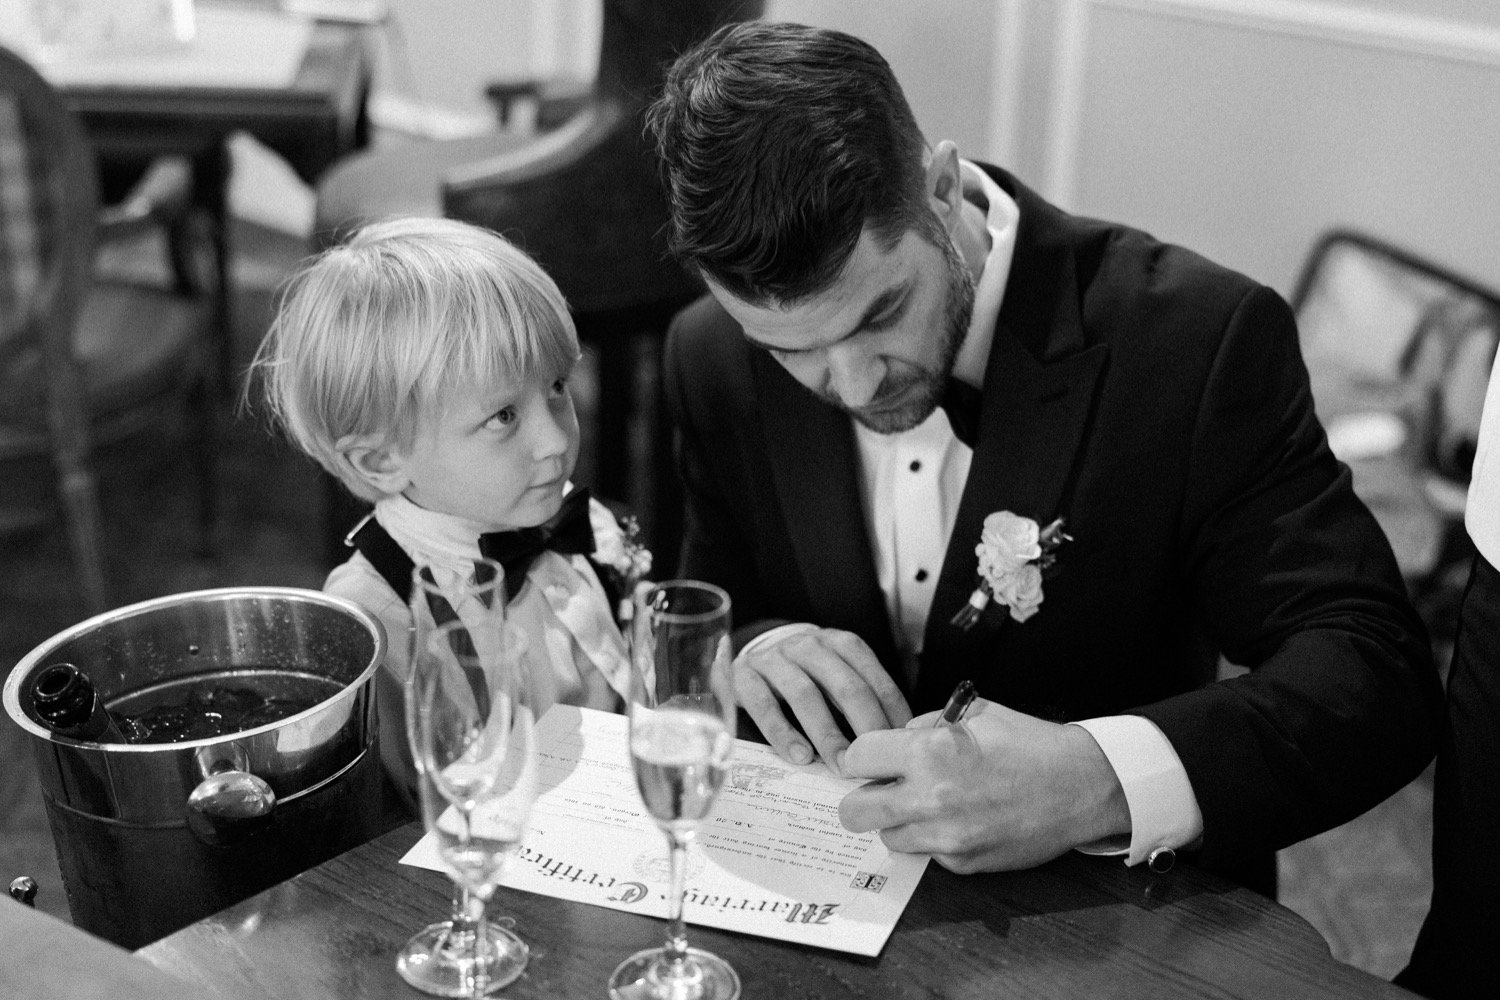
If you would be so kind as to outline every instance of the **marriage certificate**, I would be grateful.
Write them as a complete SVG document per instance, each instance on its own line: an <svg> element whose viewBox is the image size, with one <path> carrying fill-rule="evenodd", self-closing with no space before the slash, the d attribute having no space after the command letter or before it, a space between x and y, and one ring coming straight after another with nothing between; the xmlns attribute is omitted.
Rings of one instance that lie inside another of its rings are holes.
<svg viewBox="0 0 1500 1000"><path fill-rule="evenodd" d="M926 856L890 852L875 833L855 834L840 825L838 801L861 782L832 776L821 763L798 766L779 759L768 747L739 739L735 745L725 784L688 855L684 916L690 923L870 956L878 955L928 864ZM627 717L559 704L537 724L538 793L522 843L508 865L502 886L662 918L667 916L670 873L667 838L641 806L629 754ZM430 832L401 861L446 872Z"/></svg>

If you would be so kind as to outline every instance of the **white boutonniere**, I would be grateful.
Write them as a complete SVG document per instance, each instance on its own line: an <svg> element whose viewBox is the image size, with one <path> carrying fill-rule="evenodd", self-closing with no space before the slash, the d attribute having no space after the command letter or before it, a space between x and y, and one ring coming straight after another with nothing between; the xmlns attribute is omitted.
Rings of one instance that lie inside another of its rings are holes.
<svg viewBox="0 0 1500 1000"><path fill-rule="evenodd" d="M950 621L965 631L977 623L992 601L1006 606L1013 620L1024 622L1037 613L1043 600L1043 580L1056 572L1058 551L1071 537L1063 531L1064 519L1060 517L1041 528L1036 521L1001 510L985 517L980 543L975 550L979 560L977 584L967 603Z"/></svg>
<svg viewBox="0 0 1500 1000"><path fill-rule="evenodd" d="M624 622L630 618L633 606L631 598L636 586L651 571L653 559L651 551L640 541L639 521L632 515L617 519L607 507L595 501L591 505L590 513L596 551L590 557L603 575L609 576L605 588L618 598L615 615L617 621Z"/></svg>

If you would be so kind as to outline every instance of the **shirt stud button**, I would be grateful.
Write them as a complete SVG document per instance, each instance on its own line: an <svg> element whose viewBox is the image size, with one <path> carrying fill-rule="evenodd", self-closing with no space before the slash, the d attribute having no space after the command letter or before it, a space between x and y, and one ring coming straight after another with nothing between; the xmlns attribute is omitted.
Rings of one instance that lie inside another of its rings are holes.
<svg viewBox="0 0 1500 1000"><path fill-rule="evenodd" d="M928 577L928 572L924 569L919 569L915 575L915 580L920 583L925 581Z"/></svg>
<svg viewBox="0 0 1500 1000"><path fill-rule="evenodd" d="M910 471L915 472L920 471L922 464L920 460L913 460L909 466Z"/></svg>

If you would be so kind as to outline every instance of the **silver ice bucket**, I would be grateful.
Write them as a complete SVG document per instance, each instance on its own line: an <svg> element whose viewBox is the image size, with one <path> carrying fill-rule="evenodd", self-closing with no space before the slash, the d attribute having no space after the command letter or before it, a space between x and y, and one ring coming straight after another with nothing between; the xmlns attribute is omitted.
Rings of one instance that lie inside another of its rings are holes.
<svg viewBox="0 0 1500 1000"><path fill-rule="evenodd" d="M372 679L384 658L385 638L379 622L355 604L314 591L285 588L231 588L174 595L117 609L78 624L40 645L19 662L6 681L2 697L7 714L30 734L73 923L128 948L135 949L370 839L380 832L382 791ZM32 680L42 669L61 660L82 668L113 715L174 711L201 691L269 692L304 708L276 721L183 742L95 743L60 737L42 724L31 701Z"/></svg>

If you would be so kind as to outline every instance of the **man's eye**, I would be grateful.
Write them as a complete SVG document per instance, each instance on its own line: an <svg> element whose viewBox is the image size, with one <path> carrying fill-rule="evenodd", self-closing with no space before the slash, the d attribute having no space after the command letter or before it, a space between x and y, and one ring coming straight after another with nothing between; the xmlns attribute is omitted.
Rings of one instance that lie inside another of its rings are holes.
<svg viewBox="0 0 1500 1000"><path fill-rule="evenodd" d="M489 418L486 422L486 426L501 428L510 427L516 420L518 416L514 407L507 406L498 411Z"/></svg>
<svg viewBox="0 0 1500 1000"><path fill-rule="evenodd" d="M862 330L870 332L881 332L894 326L903 317L908 299L904 298L902 300L865 324Z"/></svg>

